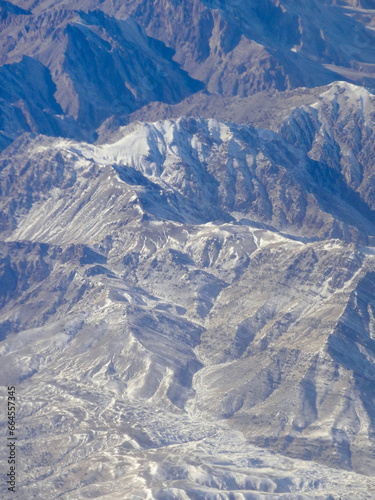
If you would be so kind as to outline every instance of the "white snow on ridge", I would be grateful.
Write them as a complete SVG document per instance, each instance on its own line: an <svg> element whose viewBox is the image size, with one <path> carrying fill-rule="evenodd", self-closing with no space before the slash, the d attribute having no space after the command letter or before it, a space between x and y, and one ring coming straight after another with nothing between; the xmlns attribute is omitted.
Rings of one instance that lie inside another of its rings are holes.
<svg viewBox="0 0 375 500"><path fill-rule="evenodd" d="M334 207L326 203L330 193L313 176L309 168L324 168L324 155L338 148L354 161L342 166L349 191L362 173L356 150L337 133L337 122L353 131L362 124L362 117L343 110L336 121L331 115L333 101L324 97L319 116L308 107L298 108L281 133L257 131L250 127L191 118L133 125L116 132L117 141L99 146L38 136L17 153L17 165L4 163L4 235L0 248L2 268L11 286L2 299L0 323L7 335L0 344L3 371L18 385L19 401L21 499L68 494L72 498L104 497L166 499L195 498L224 499L336 499L372 499L375 494L372 466L373 443L372 402L374 316L374 256L371 248L371 220L356 216L350 197ZM14 183L16 167L24 174ZM368 138L364 132L360 137L369 148ZM345 100L350 89L337 96ZM362 189L368 188L364 171Z"/></svg>

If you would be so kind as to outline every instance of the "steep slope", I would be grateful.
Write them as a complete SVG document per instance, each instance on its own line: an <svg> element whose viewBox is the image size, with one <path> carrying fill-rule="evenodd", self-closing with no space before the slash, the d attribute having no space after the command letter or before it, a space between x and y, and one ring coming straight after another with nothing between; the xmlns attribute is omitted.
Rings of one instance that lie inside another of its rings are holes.
<svg viewBox="0 0 375 500"><path fill-rule="evenodd" d="M272 494L309 498L349 498L353 490L359 498L372 498L374 481L348 472L334 472L334 467L373 475L374 423L374 251L364 245L373 240L371 181L372 163L373 97L365 90L340 82L318 92L314 103L292 110L273 131L201 118L183 118L152 123L133 123L112 133L111 141L95 145L45 136L19 138L1 154L1 346L3 384L16 383L20 394L22 494L34 498L50 492L105 495L110 493L108 475L120 478L115 488L131 497L172 498L239 494L244 498L272 498ZM116 450L107 464L102 465L109 448ZM290 460L253 446L258 446L294 458ZM280 463L296 471L281 472ZM237 456L227 450L238 447ZM330 466L326 470L314 462Z"/></svg>
<svg viewBox="0 0 375 500"><path fill-rule="evenodd" d="M176 58L192 76L205 82L209 91L222 92L227 95L248 95L263 89L275 88L282 90L299 86L312 86L321 85L343 78L373 85L374 73L374 38L372 29L373 5L364 3L314 0L303 4L294 0L260 2L256 0L233 0L226 2L219 0L192 0L180 2L161 0L146 2L142 0L110 1L85 0L80 2L81 8L88 10L98 8L118 18L125 18L132 15L145 27L150 35L162 40L176 51ZM42 12L63 3L59 1L46 1L19 3L37 12ZM63 2L68 8L76 8L75 3Z"/></svg>
<svg viewBox="0 0 375 500"><path fill-rule="evenodd" d="M9 293L2 298L1 322L2 334L8 336L2 343L2 382L18 385L21 490L28 499L73 490L78 496L91 491L103 497L114 489L107 476L118 478L116 489L131 498L151 492L151 498L178 498L182 491L213 497L221 491L268 498L265 494L304 494L303 498L327 498L337 492L348 499L354 490L362 498L371 498L373 482L363 476L336 472L311 463L292 462L245 444L235 429L241 430L249 441L307 460L315 459L331 466L372 473L372 395L373 340L353 337L350 332L340 330L343 323L354 325L355 331L365 335L364 326L353 323L350 302L374 268L374 255L336 241L302 244L266 230L231 224L192 225L155 221L134 221L121 231L121 237L96 250L80 244L59 246L49 244L8 242L2 245L2 281ZM373 300L370 289L354 313L357 318ZM368 350L360 358L358 352L364 348ZM103 460L110 449L110 461ZM224 429L227 421L233 430Z"/></svg>
<svg viewBox="0 0 375 500"><path fill-rule="evenodd" d="M132 20L119 21L106 15L99 11L88 14L58 9L45 12L39 15L26 14L8 15L2 22L0 39L2 64L0 71L1 109L3 134L9 142L26 130L47 135L83 137L91 140L98 125L107 118L116 115L124 116L149 102L158 100L172 104L200 89L202 85L188 77L172 59L173 51L165 47L162 43L147 37L140 27Z"/></svg>
<svg viewBox="0 0 375 500"><path fill-rule="evenodd" d="M63 135L67 134L67 128L59 117L63 112L54 97L56 88L47 69L39 62L25 56L19 63L0 66L0 105L1 109L0 120L0 148L3 149L21 134L25 132L42 133L49 135ZM71 132L76 131L79 138L77 127L70 123Z"/></svg>
<svg viewBox="0 0 375 500"><path fill-rule="evenodd" d="M7 385L17 386L17 499L84 498L251 500L374 499L375 421L375 189L374 6L370 0L227 0L13 0L0 0L0 367L0 411L6 414ZM4 462L0 492L5 499L8 464ZM6 440L7 427L0 419L0 435Z"/></svg>
<svg viewBox="0 0 375 500"><path fill-rule="evenodd" d="M200 351L206 366L197 374L195 409L228 420L234 428L243 431L250 441L262 446L267 446L286 454L310 460L322 461L330 466L348 468L371 474L373 459L373 428L372 423L374 412L372 390L373 382L374 338L368 333L373 328L372 319L361 325L354 323L357 313L352 311L350 303L366 281L370 282L373 269L373 255L369 258L352 248L345 248L337 242L301 245L293 251L280 240L276 240L273 247L252 253L249 265L238 282L225 289L216 302L205 323L206 331L202 337ZM374 298L369 288L366 305L373 303ZM342 327L343 322L356 325L351 331ZM267 279L266 268L273 270Z"/></svg>
<svg viewBox="0 0 375 500"><path fill-rule="evenodd" d="M365 477L322 469L313 463L292 462L245 444L235 430L241 430L249 441L307 460L315 459L331 466L371 473L373 428L372 388L373 340L352 338L350 332L340 331L342 321L365 334L362 324L352 323L350 303L369 272L374 272L374 255L336 241L303 244L268 231L235 224L186 225L168 221L134 221L96 250L81 244L62 245L10 242L2 245L2 281L9 293L2 297L1 330L7 337L1 344L3 382L17 384L19 407L19 465L22 476L20 487L26 499L74 490L76 495L113 493L112 474L117 478L115 490L132 498L148 494L153 498L179 498L181 492L207 496L235 492L255 498L272 498L271 493L290 495L285 498L327 498L335 493L350 497L353 491L361 498L371 498L373 482ZM367 310L367 302L373 302L370 290L355 315ZM361 347L367 348L366 354L358 358ZM227 421L234 430L224 429Z"/></svg>
<svg viewBox="0 0 375 500"><path fill-rule="evenodd" d="M45 75L41 82L42 88L38 88L39 77L33 80L31 90L3 103L3 147L23 131L36 129L42 133L95 140L95 129L106 119L113 117L117 126L125 123L128 114L151 102L175 103L203 89L214 94L243 97L265 92L326 85L338 79L350 81L373 88L375 49L373 31L373 11L368 6L316 1L302 5L294 0L280 1L236 0L231 2L191 0L182 2L130 0L113 1L81 0L79 4L49 0L35 2L1 3L0 64L9 66L13 75L18 75L16 84L23 87L22 72L16 72L17 65L24 56L31 57L36 67L31 73L42 71L36 61L43 64ZM54 91L45 107L44 99L38 99L46 85ZM32 108L44 109L48 116L34 120ZM55 105L60 106L66 119L56 116Z"/></svg>
<svg viewBox="0 0 375 500"><path fill-rule="evenodd" d="M82 241L78 227L82 226L86 241L101 241L108 234L104 224L109 224L115 230L133 219L145 217L195 223L236 220L246 224L254 221L267 224L278 230L309 238L331 237L366 243L373 240L375 232L374 223L373 162L374 98L366 91L348 84L334 84L311 105L295 109L282 123L277 132L195 118L164 121L153 124L132 124L115 133L110 144L91 146L57 139L53 141L42 137L28 143L27 139L19 140L2 155L2 192L3 200L2 230L11 239L35 239L54 243ZM107 178L120 180L121 185L108 183ZM20 210L24 216L17 225ZM90 221L90 232L83 221Z"/></svg>

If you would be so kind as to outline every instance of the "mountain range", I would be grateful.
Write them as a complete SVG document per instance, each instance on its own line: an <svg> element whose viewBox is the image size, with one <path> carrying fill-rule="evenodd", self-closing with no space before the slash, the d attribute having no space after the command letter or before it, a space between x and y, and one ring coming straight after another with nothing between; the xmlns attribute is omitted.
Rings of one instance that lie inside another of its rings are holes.
<svg viewBox="0 0 375 500"><path fill-rule="evenodd" d="M17 499L63 498L186 499L313 499L374 499L375 423L375 79L375 6L372 1L296 0L154 0L0 1L0 300L1 412L5 416L8 385L17 387ZM8 498L5 462L0 490ZM0 427L4 443L8 426L4 419Z"/></svg>

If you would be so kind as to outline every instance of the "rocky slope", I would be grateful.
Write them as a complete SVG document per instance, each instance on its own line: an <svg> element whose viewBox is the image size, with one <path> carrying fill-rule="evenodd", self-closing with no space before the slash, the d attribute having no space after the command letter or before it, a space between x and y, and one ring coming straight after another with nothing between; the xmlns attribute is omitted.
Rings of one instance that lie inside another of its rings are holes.
<svg viewBox="0 0 375 500"><path fill-rule="evenodd" d="M95 139L95 129L106 119L113 117L121 124L125 123L127 115L147 103L155 101L174 103L202 89L227 96L249 96L259 92L321 86L337 80L347 80L373 88L375 51L372 5L315 1L302 5L294 0L283 1L233 0L229 2L192 0L182 2L130 0L124 1L80 0L78 7L75 1L22 1L10 3L3 0L0 5L0 81L10 72L14 81L11 86L19 89L1 103L2 127L2 148L24 131ZM44 74L25 85L24 73ZM26 64L36 65L32 71L27 70Z"/></svg>
<svg viewBox="0 0 375 500"><path fill-rule="evenodd" d="M17 385L17 499L47 498L206 499L371 500L375 495L374 465L375 433L375 193L374 168L375 99L372 92L375 57L373 4L366 0L323 1L255 0L118 1L0 0L0 412L6 413L6 386ZM1 465L0 494L7 499L6 463ZM6 438L6 422L0 419L0 435Z"/></svg>
<svg viewBox="0 0 375 500"><path fill-rule="evenodd" d="M134 20L117 20L99 11L87 13L63 9L52 9L37 15L26 13L7 14L1 22L0 49L1 53L0 84L1 127L4 146L8 144L24 131L49 135L81 137L91 140L95 137L95 129L105 120L114 115L124 116L150 102L159 101L173 104L204 87L201 83L191 79L172 59L173 52L162 43L149 37Z"/></svg>
<svg viewBox="0 0 375 500"><path fill-rule="evenodd" d="M265 223L278 230L306 237L329 237L364 243L372 242L375 231L373 221L375 197L372 179L373 162L374 98L367 91L349 84L337 83L323 91L315 103L295 109L283 121L276 132L244 125L226 124L211 119L185 118L154 123L134 123L114 133L109 144L95 146L81 145L59 139L53 141L42 136L33 140L26 138L15 142L2 156L2 194L3 198L2 232L13 239L38 239L45 242L76 241L79 226L84 228L86 241L89 233L81 221L91 219L96 242L108 234L104 220L114 228L148 212L146 217L167 219L187 223L201 223L215 220ZM108 178L120 178L125 188L120 191L107 183ZM25 215L17 224L21 209Z"/></svg>
<svg viewBox="0 0 375 500"><path fill-rule="evenodd" d="M19 392L20 498L48 497L81 498L118 494L130 498L274 498L351 498L353 490L361 499L373 496L374 402L374 278L372 168L373 97L364 89L338 82L318 92L315 101L290 111L272 130L194 117L128 125L119 129L99 145L43 136L19 138L1 154L1 328L2 384L16 383Z"/></svg>

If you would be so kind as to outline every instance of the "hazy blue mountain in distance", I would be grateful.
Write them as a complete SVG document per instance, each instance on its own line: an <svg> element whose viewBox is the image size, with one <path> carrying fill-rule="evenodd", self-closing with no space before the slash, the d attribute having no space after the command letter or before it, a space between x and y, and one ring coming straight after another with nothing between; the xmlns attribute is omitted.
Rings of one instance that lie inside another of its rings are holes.
<svg viewBox="0 0 375 500"><path fill-rule="evenodd" d="M108 498L163 500L269 500L273 499L370 500L375 498L375 96L375 5L369 0L314 0L303 3L292 0L72 0L0 0L0 366L1 415L6 415L7 386L16 385L16 494L18 500ZM2 453L0 491L7 499L7 459ZM5 443L8 433L5 423L0 429Z"/></svg>
<svg viewBox="0 0 375 500"><path fill-rule="evenodd" d="M123 124L127 114L151 101L174 103L205 88L210 92L231 96L248 96L263 90L285 90L303 86L312 87L325 85L336 80L346 80L374 87L375 40L370 6L317 1L304 4L291 0L282 4L278 1L232 0L228 2L192 0L180 2L158 1L83 1L67 2L1 2L0 7L2 13L0 34L1 60L3 64L15 64L24 56L29 56L45 65L57 89L55 97L65 116L73 117L82 136L91 141L96 127L107 118L117 116ZM64 127L50 124L51 129L77 136L77 129L70 124ZM44 105L35 101L34 95L21 96L25 107ZM11 118L17 123L19 132L31 129L22 122L26 119L24 110L21 117ZM53 97L49 102L50 108L55 105Z"/></svg>

